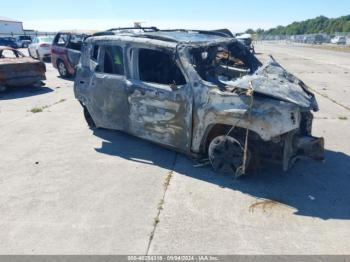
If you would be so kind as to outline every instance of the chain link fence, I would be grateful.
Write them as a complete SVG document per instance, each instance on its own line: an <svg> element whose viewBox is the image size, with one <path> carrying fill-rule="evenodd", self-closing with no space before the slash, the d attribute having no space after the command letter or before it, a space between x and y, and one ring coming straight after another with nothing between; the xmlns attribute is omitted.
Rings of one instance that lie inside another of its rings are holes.
<svg viewBox="0 0 350 262"><path fill-rule="evenodd" d="M340 33L331 34L323 33L315 34L293 35L261 35L257 37L257 40L264 41L280 41L297 43L306 44L323 44L332 43L332 39L338 36L341 36L346 38L346 43L350 45L350 33L345 33Z"/></svg>
<svg viewBox="0 0 350 262"><path fill-rule="evenodd" d="M0 38L6 38L10 37L11 38L15 38L19 36L28 36L32 38L34 38L40 36L54 36L58 33L56 32L51 32L33 31L25 31L22 33L12 33L14 32L8 33L4 33L0 32Z"/></svg>

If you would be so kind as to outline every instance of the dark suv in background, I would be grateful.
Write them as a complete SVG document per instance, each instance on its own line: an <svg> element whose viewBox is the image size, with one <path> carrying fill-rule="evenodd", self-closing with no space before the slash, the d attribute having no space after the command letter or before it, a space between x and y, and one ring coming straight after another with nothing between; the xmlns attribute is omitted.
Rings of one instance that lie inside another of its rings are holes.
<svg viewBox="0 0 350 262"><path fill-rule="evenodd" d="M18 44L17 46L15 39L11 37L0 37L0 46L5 46L13 48L18 48Z"/></svg>
<svg viewBox="0 0 350 262"><path fill-rule="evenodd" d="M80 59L82 42L86 37L91 35L94 32L86 31L60 31L55 37L52 45L51 54L51 60L54 67L57 68L59 73L61 77L67 78L75 75L76 67Z"/></svg>

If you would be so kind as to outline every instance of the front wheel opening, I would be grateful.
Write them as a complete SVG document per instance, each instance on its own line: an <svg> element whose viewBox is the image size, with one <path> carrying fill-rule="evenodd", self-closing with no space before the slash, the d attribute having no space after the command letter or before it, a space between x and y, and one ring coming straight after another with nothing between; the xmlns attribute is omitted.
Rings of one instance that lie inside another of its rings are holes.
<svg viewBox="0 0 350 262"><path fill-rule="evenodd" d="M232 174L236 176L243 167L244 163L244 149L238 140L230 136L218 136L212 140L209 146L208 153L209 159L213 168L216 172L223 173ZM249 164L250 160L250 155L248 151L247 157L245 162L246 168Z"/></svg>

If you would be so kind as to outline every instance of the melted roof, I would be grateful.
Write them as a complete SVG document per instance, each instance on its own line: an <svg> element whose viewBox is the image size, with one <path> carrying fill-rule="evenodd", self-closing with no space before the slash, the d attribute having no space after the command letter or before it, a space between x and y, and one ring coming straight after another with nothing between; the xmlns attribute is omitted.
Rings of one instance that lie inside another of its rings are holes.
<svg viewBox="0 0 350 262"><path fill-rule="evenodd" d="M169 39L169 41L180 42L188 43L197 42L195 43L202 42L207 42L224 40L224 39L228 37L220 36L215 34L203 33L195 31L159 31L155 32L148 32L143 34L147 36L147 35L156 37L160 37Z"/></svg>

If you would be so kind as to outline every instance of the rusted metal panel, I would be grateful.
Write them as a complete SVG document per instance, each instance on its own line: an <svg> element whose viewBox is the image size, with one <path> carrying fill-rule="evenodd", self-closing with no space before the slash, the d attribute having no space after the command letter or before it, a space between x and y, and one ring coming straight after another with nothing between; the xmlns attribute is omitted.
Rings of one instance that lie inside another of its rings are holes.
<svg viewBox="0 0 350 262"><path fill-rule="evenodd" d="M34 84L42 80L46 79L45 75L46 69L45 64L41 62L25 56L17 50L10 48L4 47L0 47L0 85L5 86L25 86ZM7 51L13 52L13 57L3 57L3 52Z"/></svg>

